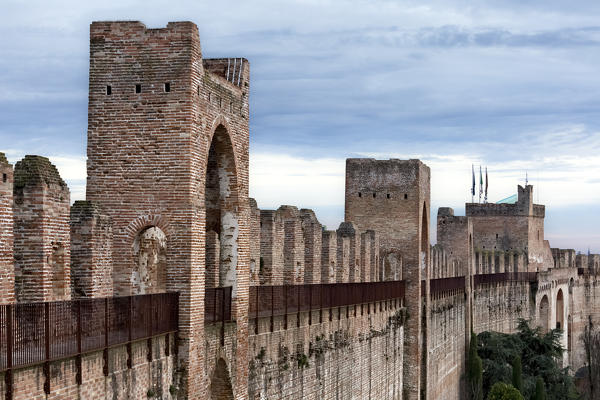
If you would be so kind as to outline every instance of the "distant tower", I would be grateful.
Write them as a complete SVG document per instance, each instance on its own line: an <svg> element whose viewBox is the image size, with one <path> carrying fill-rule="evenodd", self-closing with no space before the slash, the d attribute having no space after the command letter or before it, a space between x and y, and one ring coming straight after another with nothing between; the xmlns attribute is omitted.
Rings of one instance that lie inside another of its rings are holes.
<svg viewBox="0 0 600 400"><path fill-rule="evenodd" d="M528 253L528 267L530 271L536 271L543 268L544 256L549 249L545 249L544 232L545 206L533 204L533 185L524 186L518 186L518 194L516 204L481 204L467 203L466 208L466 216L471 218L473 228L474 248L482 250L498 250Z"/></svg>

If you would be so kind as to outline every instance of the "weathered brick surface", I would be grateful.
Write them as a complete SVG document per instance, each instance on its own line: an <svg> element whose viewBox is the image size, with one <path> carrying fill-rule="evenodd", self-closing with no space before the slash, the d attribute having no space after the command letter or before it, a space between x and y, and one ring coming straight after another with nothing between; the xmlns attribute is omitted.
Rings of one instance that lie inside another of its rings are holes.
<svg viewBox="0 0 600 400"><path fill-rule="evenodd" d="M404 348L404 399L417 399L426 396L427 383L426 378L428 327L428 307L422 307L422 299L427 303L429 286L425 284L426 292L421 297L421 279L428 280L429 250L430 169L419 160L401 160L347 159L346 165L345 220L356 224L361 231L374 230L379 233L382 251L396 249L402 256L402 277L406 283L407 310L410 317L405 325Z"/></svg>
<svg viewBox="0 0 600 400"><path fill-rule="evenodd" d="M109 297L113 295L112 258L112 244L113 238L112 223L109 216L99 206L87 201L76 201L71 208L70 218L71 258L71 281L73 298L84 297Z"/></svg>
<svg viewBox="0 0 600 400"><path fill-rule="evenodd" d="M140 22L94 22L90 29L90 73L88 131L87 199L102 206L113 220L113 272L115 295L138 293L135 272L141 267L134 254L134 241L146 228L157 227L166 236L166 291L180 291L180 373L182 391L192 398L206 398L209 379L204 366L217 361L206 358L204 334L205 232L211 229L220 235L219 286L234 286L233 314L237 324L237 352L230 362L232 376L238 377L234 392L237 398L244 398L246 393L247 303L249 275L248 148L248 112L249 66L246 60L236 58L236 71L211 73L234 60L202 60L197 26L190 22L170 23L163 29L148 29Z"/></svg>
<svg viewBox="0 0 600 400"><path fill-rule="evenodd" d="M148 29L140 22L95 22L90 27L90 63L87 201L69 206L69 189L46 157L27 156L13 169L0 152L0 301L31 301L104 296L171 291L180 292L178 341L169 336L170 355L165 354L165 335L151 340L152 362L147 362L147 341L133 342L131 369L125 345L109 349L109 375L104 377L102 352L83 355L83 383L77 386L75 358L50 363L51 394L45 395L42 365L14 370L15 399L196 399L341 399L460 399L465 397L464 371L470 331L514 332L519 318L527 318L544 329L563 328L564 364L578 370L585 362L580 336L589 319L600 324L599 277L600 255L577 255L574 250L552 249L544 237L545 207L533 203L533 187L519 187L517 204L466 204L466 216L456 216L450 207L437 210L437 246L429 246L430 170L418 160L348 159L346 169L345 220L336 231L324 230L313 211L284 205L277 210L261 210L248 195L248 127L249 63L243 59L202 59L197 27L191 22L169 23L165 29ZM366 282L401 279L406 285L405 301L358 305L258 319L248 331L248 285ZM204 324L205 288L232 286L232 322ZM499 282L474 286L475 274L538 271L537 282ZM430 280L464 276L466 289L430 292ZM5 380L0 378L0 396L6 392Z"/></svg>
<svg viewBox="0 0 600 400"><path fill-rule="evenodd" d="M294 323L283 329L283 318L274 320L274 329L271 333L269 319L259 319L259 333L250 337L250 372L248 386L250 399L332 399L345 398L368 399L402 399L403 319L403 308L394 308L390 302L379 309L379 305L370 305L371 312L361 314L359 306L355 317L353 307L347 314L346 307L332 310L333 316L331 321L325 316L321 324L316 310L310 326L307 313L301 313L299 327ZM294 322L298 316L292 313L289 317ZM323 310L326 316L329 310Z"/></svg>
<svg viewBox="0 0 600 400"><path fill-rule="evenodd" d="M67 359L50 363L50 394L46 395L44 391L45 376L42 365L14 370L13 375L13 400L45 399L78 400L144 400L149 398L174 399L177 392L177 383L174 379L175 367L174 342L172 334L170 340L171 351L169 357L165 353L165 335L152 339L152 362L147 361L148 348L146 340L132 343L132 366L128 369L126 345L114 347L109 350L108 376L103 375L103 352L94 352L82 356L82 384L78 385L76 379L77 368L74 358ZM5 385L0 387L0 396L5 397Z"/></svg>
<svg viewBox="0 0 600 400"><path fill-rule="evenodd" d="M4 154L0 152L0 304L10 303L14 302L15 297L14 292L14 267L13 244L13 168L7 161Z"/></svg>
<svg viewBox="0 0 600 400"><path fill-rule="evenodd" d="M59 174L55 166L45 157L28 155L15 165L14 176L14 246L15 268L15 292L18 301L48 301L70 299L70 239L69 216L70 196L68 187Z"/></svg>

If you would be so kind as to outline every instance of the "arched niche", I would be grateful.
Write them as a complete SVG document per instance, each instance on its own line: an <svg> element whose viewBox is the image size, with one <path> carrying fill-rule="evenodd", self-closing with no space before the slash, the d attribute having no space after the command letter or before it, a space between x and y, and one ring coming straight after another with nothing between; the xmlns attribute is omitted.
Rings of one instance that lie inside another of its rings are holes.
<svg viewBox="0 0 600 400"><path fill-rule="evenodd" d="M52 242L52 253L49 259L51 276L52 298L58 300L64 298L68 286L66 282L65 248L63 243L57 242Z"/></svg>
<svg viewBox="0 0 600 400"><path fill-rule="evenodd" d="M548 297L545 294L540 301L539 312L539 326L542 328L543 332L548 332L549 326L549 316L550 318L549 310L550 310Z"/></svg>
<svg viewBox="0 0 600 400"><path fill-rule="evenodd" d="M206 238L205 242L206 250L205 254L206 278L207 287L222 287L233 286L235 295L236 271L238 257L239 215L237 171L232 143L228 132L225 126L220 123L215 130L208 153L205 184Z"/></svg>
<svg viewBox="0 0 600 400"><path fill-rule="evenodd" d="M562 289L559 289L556 300L556 328L564 330L565 329L564 322L564 300L563 293Z"/></svg>
<svg viewBox="0 0 600 400"><path fill-rule="evenodd" d="M233 393L230 376L225 362L221 357L217 362L211 379L210 390L210 400L233 400Z"/></svg>
<svg viewBox="0 0 600 400"><path fill-rule="evenodd" d="M402 274L402 256L400 252L395 250L391 250L382 254L382 267L383 275L380 280L387 281L401 280Z"/></svg>
<svg viewBox="0 0 600 400"><path fill-rule="evenodd" d="M420 248L420 263L422 279L425 279L428 275L427 267L428 263L429 237L428 217L427 210L427 206L424 202L422 212L422 218Z"/></svg>
<svg viewBox="0 0 600 400"><path fill-rule="evenodd" d="M151 226L144 229L137 234L133 243L133 254L134 260L131 278L131 282L134 293L140 294L151 293L158 293L166 291L167 272L167 238L164 232L158 226Z"/></svg>

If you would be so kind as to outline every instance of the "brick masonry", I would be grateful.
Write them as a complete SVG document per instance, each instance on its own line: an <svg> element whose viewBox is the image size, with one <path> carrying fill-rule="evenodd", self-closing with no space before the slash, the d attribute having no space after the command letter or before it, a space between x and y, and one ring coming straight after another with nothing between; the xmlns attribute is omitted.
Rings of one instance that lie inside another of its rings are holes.
<svg viewBox="0 0 600 400"><path fill-rule="evenodd" d="M123 22L94 22L90 28L90 61L87 200L70 205L69 190L47 157L27 156L12 167L0 152L0 294L2 303L57 300L163 292L180 292L178 338L162 336L151 339L152 361L147 361L147 341L132 343L133 365L128 369L125 346L110 348L108 377L103 374L102 352L83 355L83 383L76 384L75 358L51 362L51 395L44 395L42 365L13 371L14 399L265 399L461 399L465 397L464 371L470 331L514 332L519 318L527 318L544 329L561 327L566 354L563 363L576 370L583 365L584 355L579 338L589 318L600 323L599 255L581 255L570 249L553 249L544 237L545 207L533 203L533 186L519 187L517 204L466 204L466 216L456 216L449 207L437 211L437 245L429 244L430 169L419 160L347 159L344 222L335 230L325 230L312 210L285 205L275 210L263 210L248 196L249 118L249 62L242 58L202 59L197 26L190 22L169 23L164 29L147 29L141 22ZM249 320L249 285L362 283L404 279L406 290L404 300L363 304ZM232 286L232 320L224 323L204 323L204 290ZM476 275L535 271L537 280L475 284ZM464 288L431 292L430 279L464 278ZM0 396L6 392L5 380L0 378Z"/></svg>

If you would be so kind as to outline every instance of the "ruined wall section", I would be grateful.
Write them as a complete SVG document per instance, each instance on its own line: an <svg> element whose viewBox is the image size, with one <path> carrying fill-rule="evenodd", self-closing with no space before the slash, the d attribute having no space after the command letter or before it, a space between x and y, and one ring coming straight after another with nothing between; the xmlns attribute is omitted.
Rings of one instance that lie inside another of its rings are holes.
<svg viewBox="0 0 600 400"><path fill-rule="evenodd" d="M298 326L296 322L297 314L291 314L285 330L283 317L275 318L271 333L269 318L260 319L258 334L250 336L250 360L248 389L250 399L279 399L283 398L325 400L345 398L370 399L402 399L403 383L403 326L405 315L399 304L390 301L383 304L371 304L368 309L354 306L332 309L330 319L328 310L324 310L321 323L318 311L314 311L310 321L306 313L301 313Z"/></svg>
<svg viewBox="0 0 600 400"><path fill-rule="evenodd" d="M27 302L65 300L70 298L70 237L69 218L70 196L69 189L60 176L55 166L45 157L28 155L16 164L14 172L14 246L15 268L15 290L17 300Z"/></svg>
<svg viewBox="0 0 600 400"><path fill-rule="evenodd" d="M13 239L13 167L8 162L4 154L0 152L0 304L5 304L15 302L14 284L15 274L14 268Z"/></svg>
<svg viewBox="0 0 600 400"><path fill-rule="evenodd" d="M72 298L93 297L109 297L113 295L112 244L113 240L112 221L106 212L99 206L87 201L76 201L70 209L71 261L71 282Z"/></svg>
<svg viewBox="0 0 600 400"><path fill-rule="evenodd" d="M430 169L419 160L402 160L346 159L345 221L355 223L360 231L374 230L379 233L382 252L395 250L402 256L402 277L406 283L407 312L411 317L405 326L404 380L405 384L404 399L417 399L426 394L427 384L426 380L428 321L429 306L422 308L422 301L428 302L428 291L429 285L425 285L426 294L421 294L421 280L429 279L429 250Z"/></svg>

